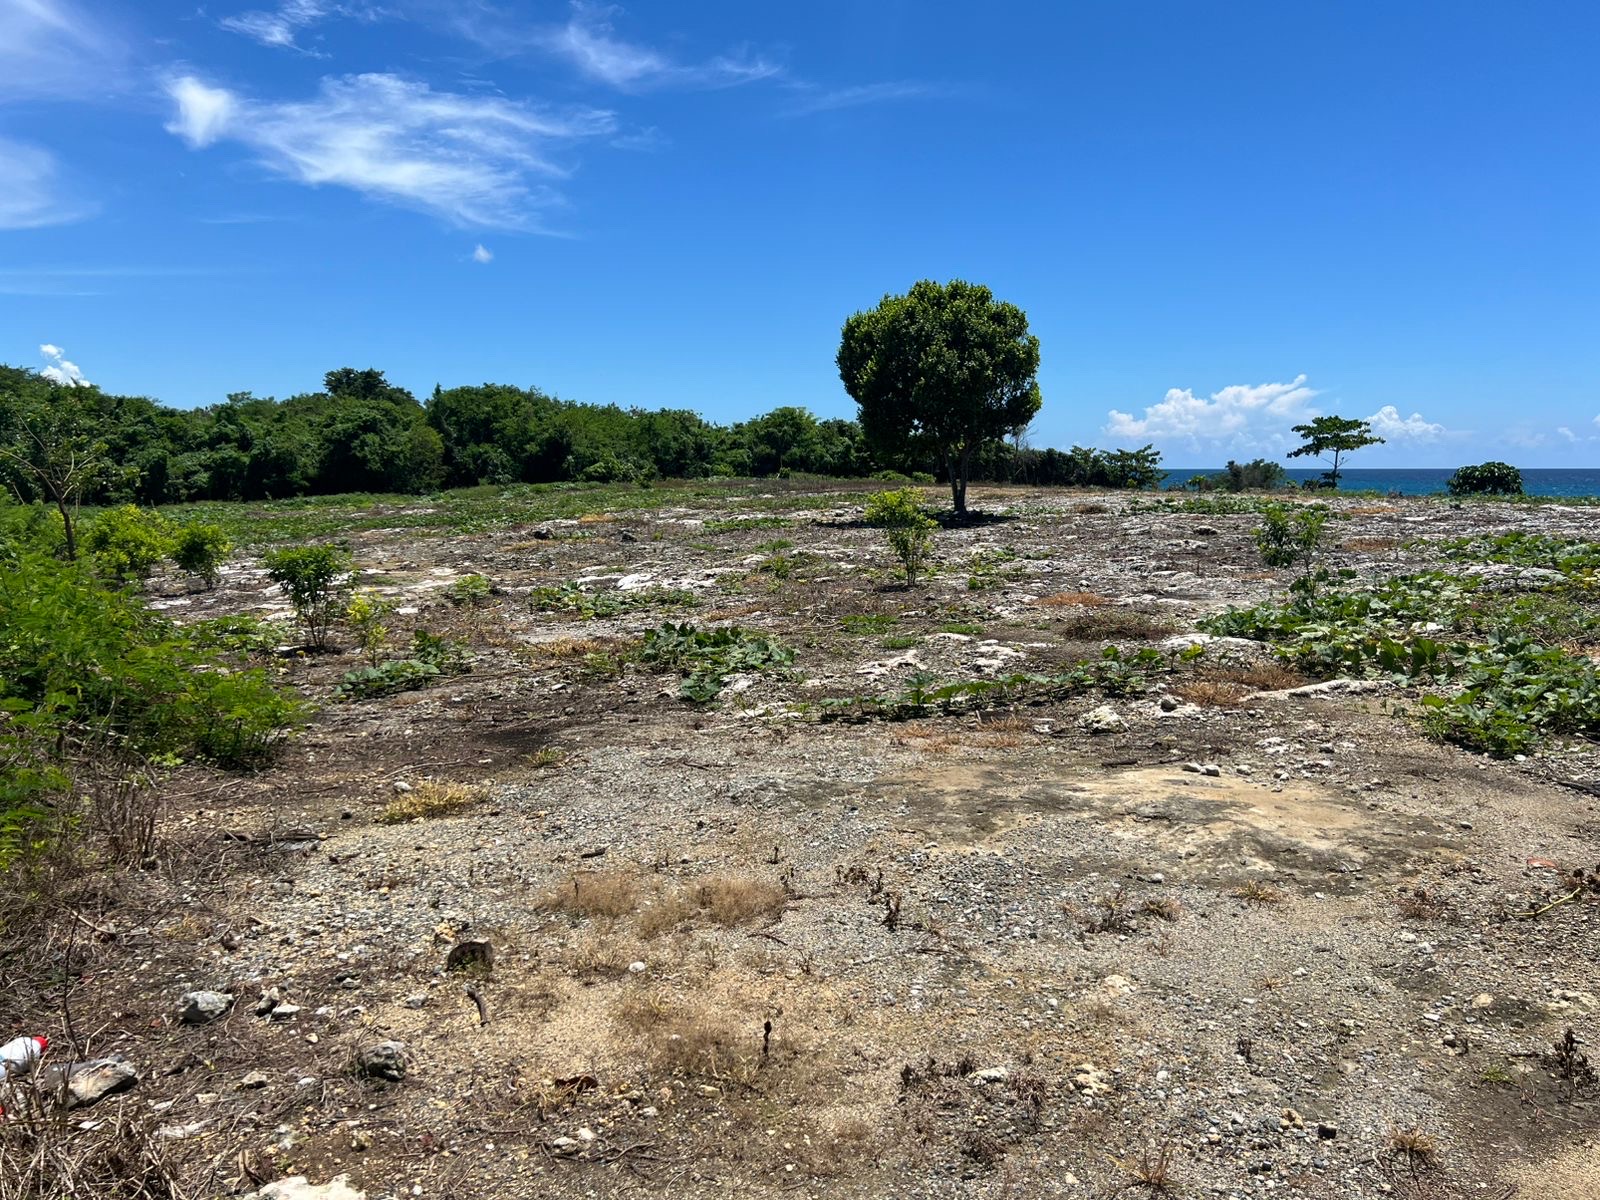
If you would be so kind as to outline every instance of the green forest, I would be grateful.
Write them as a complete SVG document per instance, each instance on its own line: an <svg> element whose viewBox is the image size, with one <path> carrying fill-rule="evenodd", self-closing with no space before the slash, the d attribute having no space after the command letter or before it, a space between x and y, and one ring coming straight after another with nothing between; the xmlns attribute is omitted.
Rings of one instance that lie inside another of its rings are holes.
<svg viewBox="0 0 1600 1200"><path fill-rule="evenodd" d="M891 461L872 450L857 420L819 419L802 407L782 407L734 424L718 425L688 410L625 408L564 400L531 387L489 383L436 389L423 401L389 382L381 370L342 368L326 373L321 390L278 399L238 391L214 406L174 409L147 397L115 395L92 386L62 385L28 369L0 365L0 430L25 441L40 421L91 446L107 468L85 483L83 503L156 505L204 500L258 500L358 492L417 494L481 484L636 481L664 478L754 477L807 474L837 477L916 476L945 469L939 455L907 450ZM1019 436L985 445L972 462L974 479L1035 484L1152 487L1160 484L1159 455L1151 447L1110 452L1080 447L1066 451L1027 449ZM22 500L43 500L25 473L4 480Z"/></svg>

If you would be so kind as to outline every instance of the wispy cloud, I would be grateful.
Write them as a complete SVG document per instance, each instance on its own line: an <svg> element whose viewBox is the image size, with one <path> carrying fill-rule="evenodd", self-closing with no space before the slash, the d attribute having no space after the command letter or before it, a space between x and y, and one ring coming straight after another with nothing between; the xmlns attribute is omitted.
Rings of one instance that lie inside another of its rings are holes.
<svg viewBox="0 0 1600 1200"><path fill-rule="evenodd" d="M90 381L85 377L78 366L64 357L64 350L56 345L47 343L39 346L40 355L46 360L46 365L39 371L40 375L59 384L73 387L90 385Z"/></svg>
<svg viewBox="0 0 1600 1200"><path fill-rule="evenodd" d="M514 12L485 3L451 5L443 16L457 34L496 54L539 51L564 60L585 78L620 91L634 93L667 88L724 88L783 76L784 66L746 48L734 48L700 61L687 61L663 49L618 34L614 21L623 13L620 8L584 0L571 0L567 20L560 24L529 24Z"/></svg>
<svg viewBox="0 0 1600 1200"><path fill-rule="evenodd" d="M1178 441L1194 449L1229 447L1240 449L1280 449L1288 444L1287 427L1319 413L1310 403L1320 393L1308 386L1304 373L1287 382L1229 386L1201 398L1189 389L1169 389L1161 401L1145 408L1143 417L1112 409L1102 432L1112 439L1155 442Z"/></svg>
<svg viewBox="0 0 1600 1200"><path fill-rule="evenodd" d="M441 92L391 74L368 74L324 79L315 98L291 103L257 102L189 75L170 79L165 86L176 110L167 128L198 150L224 140L247 145L266 168L288 179L314 186L332 183L380 200L430 212L461 225L541 230L540 213L561 204L561 197L545 180L566 178L570 171L550 158L550 148L615 132L614 114L594 108L547 110L507 99Z"/></svg>
<svg viewBox="0 0 1600 1200"><path fill-rule="evenodd" d="M478 243L473 250L471 257L474 262L480 264L486 264L492 261L494 257L493 253L485 247L482 243Z"/></svg>
<svg viewBox="0 0 1600 1200"><path fill-rule="evenodd" d="M299 49L296 40L298 32L326 17L333 6L320 0L286 0L274 10L255 10L219 19L218 24L224 29L241 34L269 47Z"/></svg>
<svg viewBox="0 0 1600 1200"><path fill-rule="evenodd" d="M94 206L67 197L57 159L43 147L0 137L0 202L0 229L25 229L65 223L80 219L92 213Z"/></svg>
<svg viewBox="0 0 1600 1200"><path fill-rule="evenodd" d="M104 91L115 84L115 77L126 57L126 44L111 28L102 12L91 17L75 0L0 0L0 97L75 97Z"/></svg>
<svg viewBox="0 0 1600 1200"><path fill-rule="evenodd" d="M786 115L802 116L890 102L936 98L949 94L949 89L935 85L911 80L901 80L825 89L803 84L797 86L803 94L799 101L786 110Z"/></svg>

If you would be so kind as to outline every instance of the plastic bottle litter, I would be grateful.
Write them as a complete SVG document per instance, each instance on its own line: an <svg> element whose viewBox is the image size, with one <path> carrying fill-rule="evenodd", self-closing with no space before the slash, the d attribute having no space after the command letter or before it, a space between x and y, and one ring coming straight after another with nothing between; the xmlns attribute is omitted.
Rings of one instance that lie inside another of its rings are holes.
<svg viewBox="0 0 1600 1200"><path fill-rule="evenodd" d="M26 1073L39 1061L49 1044L47 1036L16 1038L0 1046L0 1080L4 1080L9 1075L21 1075Z"/></svg>

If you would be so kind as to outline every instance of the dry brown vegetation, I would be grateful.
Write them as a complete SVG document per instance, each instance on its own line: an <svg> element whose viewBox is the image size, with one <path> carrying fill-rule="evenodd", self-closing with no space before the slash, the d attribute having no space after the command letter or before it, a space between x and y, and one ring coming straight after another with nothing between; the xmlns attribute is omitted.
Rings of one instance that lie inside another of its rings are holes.
<svg viewBox="0 0 1600 1200"><path fill-rule="evenodd" d="M455 813L483 798L483 786L449 781L423 780L404 792L396 793L386 804L379 817L381 821L391 824L443 816Z"/></svg>
<svg viewBox="0 0 1600 1200"><path fill-rule="evenodd" d="M1067 591L1040 596L1031 602L1036 605L1046 607L1099 607L1112 603L1109 599L1096 593L1077 591Z"/></svg>

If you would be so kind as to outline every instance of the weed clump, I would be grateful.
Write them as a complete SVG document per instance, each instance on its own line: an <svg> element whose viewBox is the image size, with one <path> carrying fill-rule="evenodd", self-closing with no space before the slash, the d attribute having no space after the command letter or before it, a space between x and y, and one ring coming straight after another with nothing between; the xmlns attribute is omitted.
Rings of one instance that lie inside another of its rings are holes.
<svg viewBox="0 0 1600 1200"><path fill-rule="evenodd" d="M908 587L914 587L931 555L933 542L932 533L937 524L922 511L919 494L914 488L876 492L866 502L864 516L867 523L883 529L890 548L900 564Z"/></svg>
<svg viewBox="0 0 1600 1200"><path fill-rule="evenodd" d="M458 782L425 780L407 791L398 793L386 804L378 819L385 824L396 824L414 820L444 816L458 811L482 798L481 788Z"/></svg>

